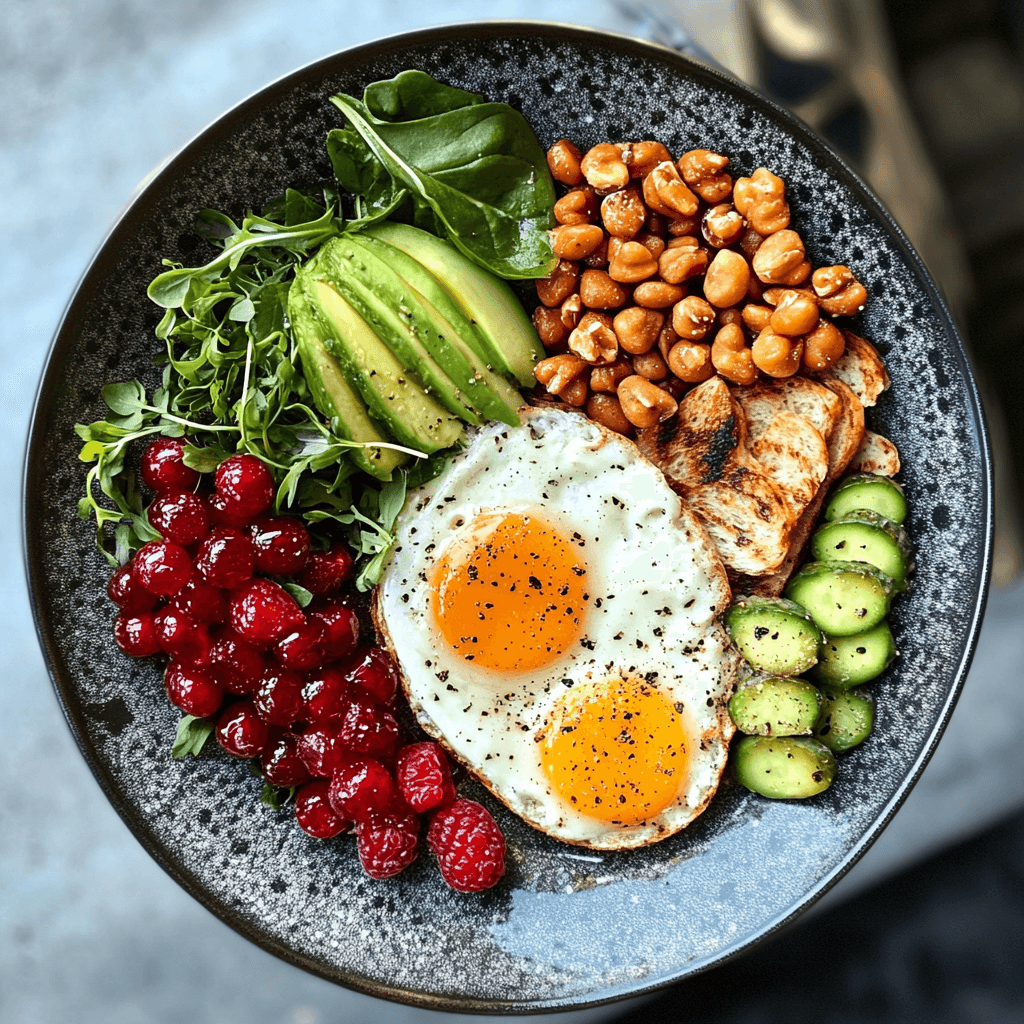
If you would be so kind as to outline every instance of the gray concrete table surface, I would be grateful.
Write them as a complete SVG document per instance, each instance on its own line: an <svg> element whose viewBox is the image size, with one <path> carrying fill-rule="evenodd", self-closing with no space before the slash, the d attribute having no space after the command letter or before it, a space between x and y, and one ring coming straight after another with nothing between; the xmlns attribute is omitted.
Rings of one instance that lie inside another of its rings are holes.
<svg viewBox="0 0 1024 1024"><path fill-rule="evenodd" d="M149 859L105 800L78 751L53 696L27 606L20 545L18 491L27 422L50 338L77 280L123 203L148 172L229 106L282 74L333 51L397 31L481 17L548 18L635 34L639 24L614 3L561 0L542 9L524 2L349 3L284 0L221 1L69 0L61 3L9 0L0 13L0 191L5 200L5 243L0 250L0 348L7 443L0 453L7 486L0 526L3 624L0 642L0 775L6 786L0 809L0 1022L7 1024L190 1022L313 1024L367 1019L400 1022L449 1018L356 995L286 965L243 940L185 894ZM1016 725L1024 716L1024 585L993 591L972 672L946 737L918 786L879 841L827 899L831 902L1001 818L1024 804L1024 755ZM610 1020L617 1008L566 1016L566 1020ZM727 2L704 3L699 17L714 20Z"/></svg>

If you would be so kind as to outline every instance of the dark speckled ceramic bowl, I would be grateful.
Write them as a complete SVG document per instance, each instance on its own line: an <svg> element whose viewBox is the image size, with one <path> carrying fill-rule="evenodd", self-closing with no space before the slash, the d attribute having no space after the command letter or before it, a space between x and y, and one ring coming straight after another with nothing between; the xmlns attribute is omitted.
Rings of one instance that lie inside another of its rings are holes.
<svg viewBox="0 0 1024 1024"><path fill-rule="evenodd" d="M359 991L438 1009L505 1013L579 1007L650 991L739 954L800 913L841 877L881 832L923 769L950 715L976 640L987 580L991 532L991 469L979 402L963 348L936 288L905 238L864 185L801 123L728 77L656 46L566 27L493 23L420 32L349 50L294 73L234 108L183 150L135 197L85 274L57 334L39 394L26 469L25 534L35 616L55 686L75 737L104 791L144 846L181 885L236 930L285 960ZM144 295L164 256L195 266L205 253L190 229L194 212L208 206L239 216L285 188L329 179L323 135L339 121L327 97L413 67L524 110L545 147L566 135L584 149L599 141L658 137L675 153L700 145L729 154L736 173L767 165L785 178L795 220L814 264L850 263L871 294L859 328L886 355L893 387L870 413L870 423L898 443L918 564L912 588L891 614L901 658L875 685L878 727L870 740L841 759L837 782L826 794L804 802L770 802L726 781L709 810L683 833L641 852L598 855L549 840L490 802L509 840L508 878L486 894L465 897L447 889L428 855L397 879L375 883L361 872L351 838L322 843L303 834L291 816L259 806L259 780L211 744L199 759L171 761L170 747L178 714L162 692L160 666L123 657L111 641L112 608L103 590L109 570L74 508L84 480L73 425L103 416L99 387L111 380L152 379L157 310Z"/></svg>

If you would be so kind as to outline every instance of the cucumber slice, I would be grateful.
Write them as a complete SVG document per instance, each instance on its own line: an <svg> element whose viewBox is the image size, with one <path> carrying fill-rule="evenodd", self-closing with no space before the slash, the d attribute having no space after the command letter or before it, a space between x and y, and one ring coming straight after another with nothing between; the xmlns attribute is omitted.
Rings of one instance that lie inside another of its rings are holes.
<svg viewBox="0 0 1024 1024"><path fill-rule="evenodd" d="M836 773L836 763L831 751L819 741L806 737L775 737L745 736L734 746L732 761L735 776L742 785L754 792L773 799L803 799L821 793L831 785Z"/></svg>
<svg viewBox="0 0 1024 1024"><path fill-rule="evenodd" d="M888 623L884 619L871 629L849 636L838 636L826 635L820 650L818 663L811 672L819 682L832 688L846 689L866 683L881 674L895 658L897 652Z"/></svg>
<svg viewBox="0 0 1024 1024"><path fill-rule="evenodd" d="M864 690L847 690L829 691L823 693L823 702L819 720L814 729L815 737L835 752L842 752L853 748L865 740L872 730L874 718L874 700L871 694Z"/></svg>
<svg viewBox="0 0 1024 1024"><path fill-rule="evenodd" d="M738 649L750 665L770 675L779 676L793 676L804 672L816 663L821 634L809 613L791 600L753 597L741 597L733 602L725 616L725 625Z"/></svg>
<svg viewBox="0 0 1024 1024"><path fill-rule="evenodd" d="M738 690L730 700L729 710L735 724L743 733L768 736L810 735L820 717L822 698L817 688L804 679L770 677L756 680Z"/></svg>
<svg viewBox="0 0 1024 1024"><path fill-rule="evenodd" d="M886 616L895 589L892 579L868 563L838 562L811 562L802 567L793 577L786 588L786 596L808 611L816 624L823 632L839 636L848 636L870 629Z"/></svg>
<svg viewBox="0 0 1024 1024"><path fill-rule="evenodd" d="M819 561L859 561L873 565L892 578L898 590L905 589L907 573L909 568L909 544L905 531L894 523L873 511L857 510L833 521L824 523L815 532L811 541L813 557Z"/></svg>
<svg viewBox="0 0 1024 1024"><path fill-rule="evenodd" d="M907 504L901 486L890 478L871 474L852 474L840 482L825 508L824 519L830 521L841 518L850 512L858 510L868 510L873 511L898 525L903 523L907 514Z"/></svg>

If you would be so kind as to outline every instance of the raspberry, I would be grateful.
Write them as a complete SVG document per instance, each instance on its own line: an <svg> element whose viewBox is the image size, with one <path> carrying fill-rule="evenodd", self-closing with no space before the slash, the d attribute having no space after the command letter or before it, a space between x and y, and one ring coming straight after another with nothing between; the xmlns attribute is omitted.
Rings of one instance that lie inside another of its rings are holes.
<svg viewBox="0 0 1024 1024"><path fill-rule="evenodd" d="M427 844L436 857L443 877L449 886L461 892L477 892L494 886L504 873L505 841L500 829L488 810L476 801L460 799L434 815L427 833Z"/></svg>
<svg viewBox="0 0 1024 1024"><path fill-rule="evenodd" d="M299 786L311 780L310 774L298 756L296 748L296 739L293 734L287 733L270 743L261 756L261 766L265 778L274 785L285 787Z"/></svg>
<svg viewBox="0 0 1024 1024"><path fill-rule="evenodd" d="M328 800L328 782L322 778L303 785L296 794L295 813L300 827L310 835L316 838L323 839L331 838L352 828L352 823L338 816L332 809Z"/></svg>
<svg viewBox="0 0 1024 1024"><path fill-rule="evenodd" d="M218 466L214 479L216 491L222 498L223 508L229 515L253 519L265 511L271 504L275 490L273 477L264 463L251 454L232 455Z"/></svg>
<svg viewBox="0 0 1024 1024"><path fill-rule="evenodd" d="M108 596L125 614L134 615L151 610L159 603L159 598L139 585L134 576L131 563L118 569L109 580L107 587Z"/></svg>
<svg viewBox="0 0 1024 1024"><path fill-rule="evenodd" d="M346 746L355 753L380 760L390 760L397 751L401 743L400 729L396 720L388 711L375 705L365 693L357 689L352 694L342 720L341 737Z"/></svg>
<svg viewBox="0 0 1024 1024"><path fill-rule="evenodd" d="M146 590L155 595L167 597L173 595L185 585L192 575L193 569L191 558L184 547L171 541L153 541L144 545L137 551L133 561L133 574L136 581Z"/></svg>
<svg viewBox="0 0 1024 1024"><path fill-rule="evenodd" d="M357 822L364 822L374 815L404 809L396 784L391 774L379 761L370 758L352 759L332 775L330 787L330 802L336 813Z"/></svg>
<svg viewBox="0 0 1024 1024"><path fill-rule="evenodd" d="M281 516L264 518L256 522L251 529L251 536L256 553L256 565L259 571L273 576L290 576L300 574L308 563L311 543L308 531L299 519Z"/></svg>
<svg viewBox="0 0 1024 1024"><path fill-rule="evenodd" d="M304 681L299 674L288 669L269 669L262 677L253 699L256 708L262 718L269 724L274 725L287 726L299 719L303 710L302 692Z"/></svg>
<svg viewBox="0 0 1024 1024"><path fill-rule="evenodd" d="M155 624L161 648L169 655L189 664L207 663L212 645L208 626L197 622L189 616L171 606L167 606L155 616Z"/></svg>
<svg viewBox="0 0 1024 1024"><path fill-rule="evenodd" d="M423 813L450 805L456 798L456 792L447 758L438 743L428 741L408 745L399 752L396 768L396 779L402 796L410 808L417 813Z"/></svg>
<svg viewBox="0 0 1024 1024"><path fill-rule="evenodd" d="M419 850L419 820L414 814L387 814L375 817L358 825L357 834L357 849L360 861L366 874L373 878L382 879L398 874L417 859Z"/></svg>
<svg viewBox="0 0 1024 1024"><path fill-rule="evenodd" d="M209 513L202 499L190 491L167 491L158 495L150 505L147 511L150 524L167 539L186 546L202 540L209 531L210 523Z"/></svg>
<svg viewBox="0 0 1024 1024"><path fill-rule="evenodd" d="M193 490L199 482L199 473L186 466L183 461L184 445L180 440L173 438L159 438L150 443L141 460L140 471L144 483L153 490L159 493L174 490Z"/></svg>
<svg viewBox="0 0 1024 1024"><path fill-rule="evenodd" d="M266 666L263 655L245 642L229 628L219 636L211 649L210 658L217 678L228 691L241 695L254 693L259 684Z"/></svg>
<svg viewBox="0 0 1024 1024"><path fill-rule="evenodd" d="M200 718L210 717L219 710L223 701L223 690L210 671L176 661L170 661L164 675L164 682L169 699L185 713Z"/></svg>
<svg viewBox="0 0 1024 1024"><path fill-rule="evenodd" d="M318 603L311 611L309 617L323 626L325 633L325 661L331 661L349 656L356 650L359 636L359 623L357 614L342 598Z"/></svg>
<svg viewBox="0 0 1024 1024"><path fill-rule="evenodd" d="M234 594L229 604L229 621L235 632L254 647L264 648L272 644L304 622L304 614L292 597L278 585L263 579L256 579Z"/></svg>
<svg viewBox="0 0 1024 1024"><path fill-rule="evenodd" d="M225 750L232 755L244 758L251 758L259 756L267 746L270 736L269 727L249 701L239 701L224 709L217 721L215 729L216 739Z"/></svg>
<svg viewBox="0 0 1024 1024"><path fill-rule="evenodd" d="M227 618L227 602L225 592L207 582L201 576L195 575L171 600L169 605L199 622L212 623L221 623Z"/></svg>
<svg viewBox="0 0 1024 1024"><path fill-rule="evenodd" d="M309 726L297 734L297 751L298 755L313 777L330 777L349 763L350 757L340 738L339 730L321 726Z"/></svg>
<svg viewBox="0 0 1024 1024"><path fill-rule="evenodd" d="M196 560L196 567L204 579L212 585L227 589L234 589L240 587L252 578L255 564L255 553L250 539L238 527L218 526L213 529L201 544Z"/></svg>
<svg viewBox="0 0 1024 1024"><path fill-rule="evenodd" d="M114 639L123 652L131 656L139 658L150 656L161 652L161 647L155 621L155 615L149 611L135 615L121 614L116 620L114 626Z"/></svg>
<svg viewBox="0 0 1024 1024"><path fill-rule="evenodd" d="M337 667L329 666L310 676L303 691L305 707L305 718L310 723L336 728L341 725L347 706L351 687L344 675Z"/></svg>
<svg viewBox="0 0 1024 1024"><path fill-rule="evenodd" d="M309 619L278 641L274 649L274 653L281 664L293 669L308 670L320 668L325 662L325 647L326 635L323 626L313 619Z"/></svg>
<svg viewBox="0 0 1024 1024"><path fill-rule="evenodd" d="M376 703L383 705L391 705L397 692L399 680L397 668L392 657L384 649L373 647L360 647L351 656L337 667L346 674L351 684L362 687Z"/></svg>
<svg viewBox="0 0 1024 1024"><path fill-rule="evenodd" d="M299 584L315 595L321 596L335 593L351 575L354 564L353 556L347 547L340 543L335 543L327 552L311 552L305 571L299 579Z"/></svg>

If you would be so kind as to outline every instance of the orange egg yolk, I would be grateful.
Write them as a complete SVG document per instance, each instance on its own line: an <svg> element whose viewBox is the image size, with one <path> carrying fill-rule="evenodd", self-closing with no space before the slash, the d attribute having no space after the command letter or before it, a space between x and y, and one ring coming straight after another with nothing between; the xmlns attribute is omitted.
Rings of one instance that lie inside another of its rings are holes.
<svg viewBox="0 0 1024 1024"><path fill-rule="evenodd" d="M573 544L536 515L503 513L480 515L460 529L445 549L432 574L432 606L436 626L454 651L475 665L498 671L527 671L546 665L559 657L577 640L589 595L586 589L586 568Z"/></svg>
<svg viewBox="0 0 1024 1024"><path fill-rule="evenodd" d="M547 720L541 737L541 766L560 796L583 814L602 821L633 825L659 815L675 798L688 772L686 734L679 710L663 694L642 680L615 679L596 683L580 683L559 699Z"/></svg>

